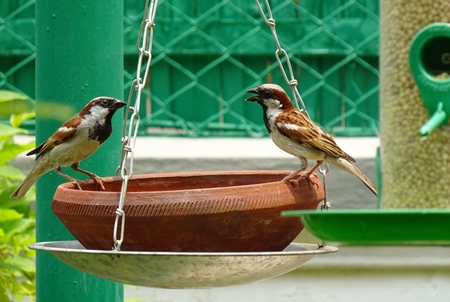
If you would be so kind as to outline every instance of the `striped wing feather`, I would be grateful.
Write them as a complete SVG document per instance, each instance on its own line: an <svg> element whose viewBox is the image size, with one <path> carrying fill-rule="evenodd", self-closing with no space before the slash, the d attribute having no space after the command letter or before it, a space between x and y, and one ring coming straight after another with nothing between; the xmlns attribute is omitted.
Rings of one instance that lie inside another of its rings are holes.
<svg viewBox="0 0 450 302"><path fill-rule="evenodd" d="M59 128L54 132L52 136L45 141L40 145L26 154L27 156L31 155L38 154L37 159L44 154L48 152L58 145L63 143L73 137L77 132L76 128L80 123L80 117L76 115L67 121Z"/></svg>
<svg viewBox="0 0 450 302"><path fill-rule="evenodd" d="M275 122L280 133L294 140L308 148L324 152L326 155L336 157L341 157L353 162L356 162L351 156L346 153L339 147L331 136L316 125L300 111L295 109L293 110L281 112L277 117Z"/></svg>

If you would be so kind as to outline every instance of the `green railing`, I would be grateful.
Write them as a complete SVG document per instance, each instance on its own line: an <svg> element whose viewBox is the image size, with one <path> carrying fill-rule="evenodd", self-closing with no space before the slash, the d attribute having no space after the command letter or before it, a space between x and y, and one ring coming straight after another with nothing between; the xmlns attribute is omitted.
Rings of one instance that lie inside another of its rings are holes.
<svg viewBox="0 0 450 302"><path fill-rule="evenodd" d="M247 89L265 82L275 82L287 88L274 55L276 48L270 31L263 21L254 1L245 0L215 1L201 1L168 0L160 2L157 13L150 80L147 84L146 97L142 99L141 135L226 136L266 136L260 107L243 102ZM378 76L378 40L379 34L378 1L368 0L351 1L335 0L282 1L276 0L270 2L277 27L279 39L290 56L301 94L311 117L328 131L337 135L353 136L374 135L378 134ZM34 0L6 0L0 2L0 89L20 91L34 98ZM136 43L143 12L143 1L125 0L124 27L125 54L124 61L125 96L135 75L137 55Z"/></svg>

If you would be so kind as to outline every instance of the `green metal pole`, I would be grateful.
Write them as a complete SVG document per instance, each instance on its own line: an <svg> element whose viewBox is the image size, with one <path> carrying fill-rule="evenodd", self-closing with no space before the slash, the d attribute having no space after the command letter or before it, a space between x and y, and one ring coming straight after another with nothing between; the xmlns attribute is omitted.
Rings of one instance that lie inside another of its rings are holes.
<svg viewBox="0 0 450 302"><path fill-rule="evenodd" d="M64 121L82 108L92 98L104 95L122 99L123 95L123 2L106 0L80 1L38 0L36 4L36 91L37 110L36 129L37 143L40 143L51 135ZM47 252L37 252L37 276L36 281L38 302L66 301L88 302L123 301L123 285L95 277L76 270L59 261ZM37 242L50 241L73 240L71 235L60 222L51 210L51 201L57 186L66 180L52 172L41 178L37 184ZM80 166L101 176L114 175L119 162L121 149L120 135L123 118L120 113L114 116L113 133L94 155L81 162ZM63 168L67 172L79 178L83 176Z"/></svg>

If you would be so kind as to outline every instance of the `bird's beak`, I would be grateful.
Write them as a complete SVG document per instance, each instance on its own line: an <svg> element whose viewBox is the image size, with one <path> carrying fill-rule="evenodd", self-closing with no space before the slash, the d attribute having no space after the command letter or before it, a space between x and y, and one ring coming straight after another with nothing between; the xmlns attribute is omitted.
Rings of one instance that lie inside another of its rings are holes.
<svg viewBox="0 0 450 302"><path fill-rule="evenodd" d="M115 108L118 109L119 109L127 105L128 104L124 102L119 100L116 100L115 104L114 105Z"/></svg>
<svg viewBox="0 0 450 302"><path fill-rule="evenodd" d="M257 95L249 97L244 100L254 102L259 102L261 100L260 96L259 96L256 88L253 88L245 92L248 93L253 93L257 94Z"/></svg>

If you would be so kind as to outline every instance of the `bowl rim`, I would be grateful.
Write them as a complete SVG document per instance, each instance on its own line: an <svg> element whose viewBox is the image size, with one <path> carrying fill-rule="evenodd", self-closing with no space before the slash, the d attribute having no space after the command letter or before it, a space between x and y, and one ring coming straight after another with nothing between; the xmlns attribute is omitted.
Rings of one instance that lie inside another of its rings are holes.
<svg viewBox="0 0 450 302"><path fill-rule="evenodd" d="M240 175L244 176L261 174L272 175L287 175L291 173L291 170L222 170L220 171L203 171L181 172L146 173L144 174L134 174L129 181L135 182L140 180L149 179L169 179L173 178L215 176L225 176ZM138 191L131 191L126 194L165 194L169 193L173 194L177 192L214 191L228 190L232 187L237 190L248 190L255 187L268 186L277 186L290 187L294 190L298 190L296 188L283 181L282 178L277 181L261 182L232 186L209 187L203 188L201 187L197 188L170 190ZM65 182L57 187L55 195L65 193L75 194L80 196L92 194L99 194L105 196L118 196L122 191L78 190L76 186L71 182ZM122 182L122 176L110 176L101 178L107 183ZM93 179L80 180L81 186L95 183ZM320 181L317 175L314 172L312 175ZM316 191L318 189L311 189Z"/></svg>

